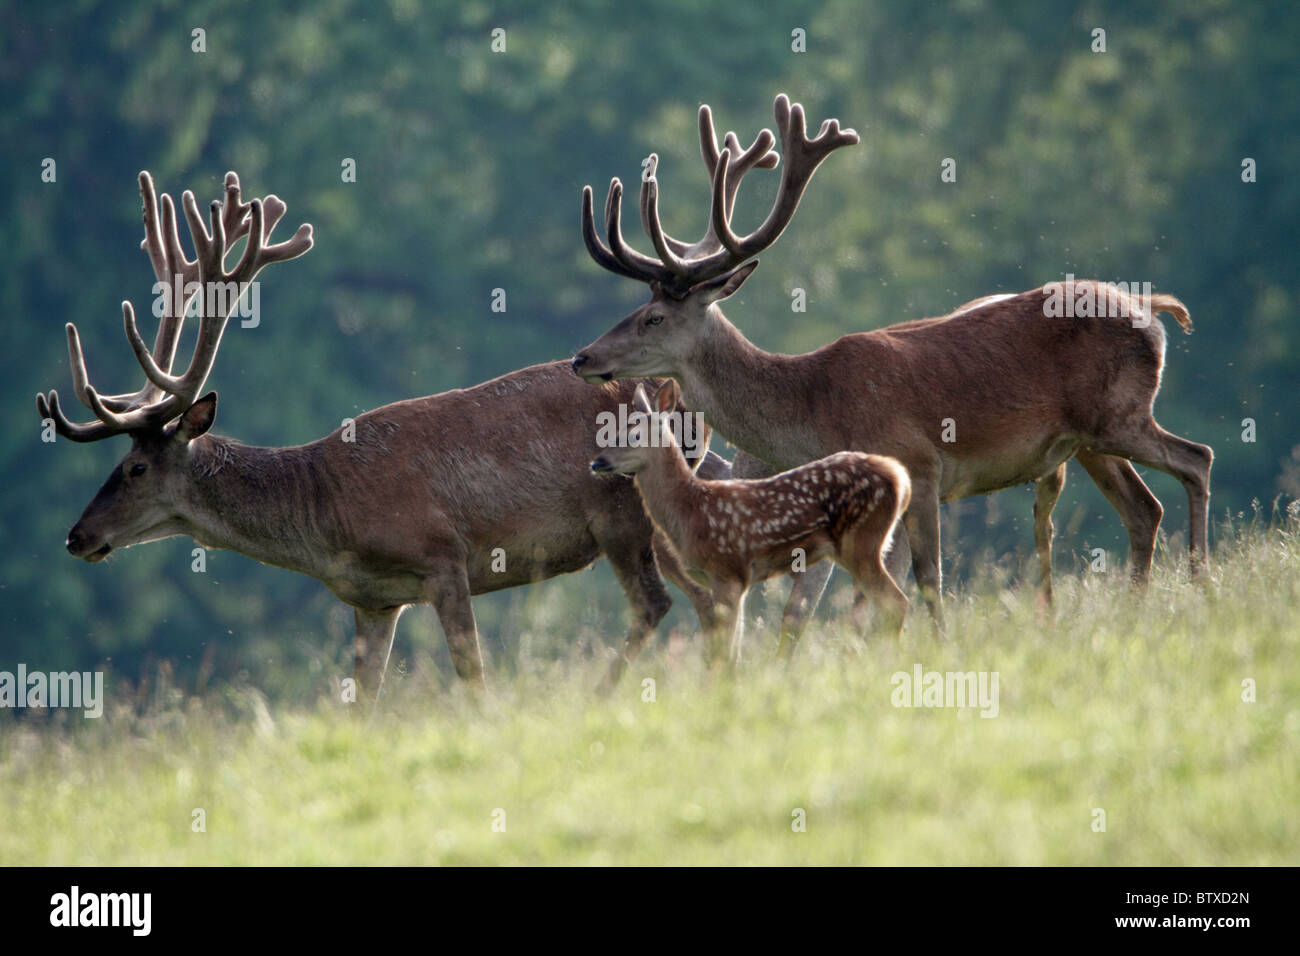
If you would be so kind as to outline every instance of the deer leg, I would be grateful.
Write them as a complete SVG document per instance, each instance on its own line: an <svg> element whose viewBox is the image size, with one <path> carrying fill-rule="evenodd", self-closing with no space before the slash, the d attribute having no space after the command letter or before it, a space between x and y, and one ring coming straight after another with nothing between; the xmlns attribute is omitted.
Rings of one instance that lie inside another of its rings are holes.
<svg viewBox="0 0 1300 956"><path fill-rule="evenodd" d="M896 584L901 588L905 585L907 569L912 564L912 554L904 524L900 521L896 527L884 559L886 567Z"/></svg>
<svg viewBox="0 0 1300 956"><path fill-rule="evenodd" d="M890 526L872 527L869 519L841 538L837 548L837 559L844 564L853 576L857 591L852 612L853 625L865 639L874 627L897 638L901 633L909 603L908 599L889 572L885 563L885 539ZM873 602L876 610L875 621L871 620L869 607Z"/></svg>
<svg viewBox="0 0 1300 956"><path fill-rule="evenodd" d="M730 645L734 645L736 631L744 595L747 589L746 582L724 581L717 584L713 590L715 602L715 625L709 641L709 658L711 667L716 669L730 658Z"/></svg>
<svg viewBox="0 0 1300 956"><path fill-rule="evenodd" d="M633 610L632 621L621 652L614 661L599 687L599 693L610 693L617 684L627 667L639 654L647 636L653 632L672 604L659 570L653 546L648 543L641 549L615 547L605 551ZM708 612L712 617L712 602L710 598Z"/></svg>
<svg viewBox="0 0 1300 956"><path fill-rule="evenodd" d="M479 690L485 689L484 667L472 605L467 570L463 562L443 568L432 576L427 584L430 594L430 601L436 609L449 649L453 665L459 677Z"/></svg>
<svg viewBox="0 0 1300 956"><path fill-rule="evenodd" d="M741 593L737 606L731 637L731 644L728 657L730 663L733 668L741 663L745 628L745 602L748 590Z"/></svg>
<svg viewBox="0 0 1300 956"><path fill-rule="evenodd" d="M1099 453L1119 455L1134 462L1166 472L1179 480L1187 492L1189 503L1189 559L1193 576L1198 576L1207 564L1209 483L1213 452L1209 446L1184 439L1165 430L1152 419L1148 418L1119 434L1108 434L1092 450Z"/></svg>
<svg viewBox="0 0 1300 956"><path fill-rule="evenodd" d="M1158 529L1163 515L1163 507L1127 459L1081 450L1076 454L1076 459L1119 514L1130 537L1133 584L1144 587L1148 581Z"/></svg>
<svg viewBox="0 0 1300 956"><path fill-rule="evenodd" d="M834 569L834 562L822 561L800 572L789 572L793 585L783 613L778 646L778 657L788 660L792 656L810 617L818 605Z"/></svg>
<svg viewBox="0 0 1300 956"><path fill-rule="evenodd" d="M920 592L940 633L945 631L941 600L941 573L939 499L937 485L927 480L918 478L913 474L911 501L903 517L912 554L913 572Z"/></svg>
<svg viewBox="0 0 1300 956"><path fill-rule="evenodd" d="M707 633L713 627L714 611L714 598L710 590L695 583L688 575L677 554L660 531L656 529L654 536L654 550L659 569L663 576L681 590L692 604L699 619L702 632Z"/></svg>
<svg viewBox="0 0 1300 956"><path fill-rule="evenodd" d="M358 700L365 699L373 706L379 701L395 637L396 625L404 607L373 611L354 608L355 631L354 644L354 678L357 684Z"/></svg>
<svg viewBox="0 0 1300 956"><path fill-rule="evenodd" d="M1035 484L1034 523L1035 541L1040 569L1040 599L1044 605L1052 604L1052 542L1054 530L1052 519L1052 514L1064 486L1066 474L1066 465L1063 461L1053 472L1036 480Z"/></svg>
<svg viewBox="0 0 1300 956"><path fill-rule="evenodd" d="M875 630L896 638L901 635L910 602L889 573L882 560L877 556L874 560L868 559L859 564L854 574L858 589L852 613L855 626L865 638L870 631ZM871 622L868 607L873 601L876 608L876 620Z"/></svg>

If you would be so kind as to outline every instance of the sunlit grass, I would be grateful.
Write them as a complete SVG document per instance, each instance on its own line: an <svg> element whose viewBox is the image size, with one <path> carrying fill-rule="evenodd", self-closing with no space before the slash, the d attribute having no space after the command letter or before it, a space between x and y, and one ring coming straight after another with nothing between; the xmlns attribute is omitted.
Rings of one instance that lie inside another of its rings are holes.
<svg viewBox="0 0 1300 956"><path fill-rule="evenodd" d="M734 682L704 674L697 648L677 640L650 648L608 700L592 694L606 661L564 631L590 627L561 597L531 601L510 667L498 666L490 695L481 702L426 664L409 667L372 722L348 713L324 688L315 704L275 705L251 686L210 687L202 696L154 692L147 701L111 699L103 720L6 720L0 728L0 864L474 863L1276 864L1300 862L1300 655L1300 540L1293 530L1222 534L1210 580L1194 585L1168 555L1146 594L1132 593L1120 572L1061 576L1052 613L1043 616L1032 593L975 583L949 600L950 640L941 642L918 613L899 642L870 646L829 626L814 629L788 671L773 661L770 625L752 630L746 660ZM926 671L997 671L998 716L985 719L974 709L893 707L891 675L920 663ZM205 832L192 830L195 808L205 811ZM1253 681L1255 701L1243 701L1244 681ZM807 830L794 830L801 809Z"/></svg>

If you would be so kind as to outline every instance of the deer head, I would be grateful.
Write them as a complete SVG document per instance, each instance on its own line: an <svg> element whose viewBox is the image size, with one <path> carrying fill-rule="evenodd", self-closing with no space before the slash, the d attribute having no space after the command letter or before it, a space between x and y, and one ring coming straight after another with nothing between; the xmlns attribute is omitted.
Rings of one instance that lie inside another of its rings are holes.
<svg viewBox="0 0 1300 956"><path fill-rule="evenodd" d="M803 108L782 94L776 98L774 111L785 159L776 199L764 222L748 236L736 236L730 225L740 179L753 168L775 169L780 161L772 132L764 128L745 151L734 133L728 132L719 151L709 106L700 106L699 125L702 156L712 181L709 225L702 239L688 244L665 234L658 215L657 155L651 154L639 197L642 223L657 254L652 258L629 247L621 233L622 183L616 178L612 180L605 208L607 246L595 232L592 188L585 186L582 199L582 234L588 250L597 263L617 274L649 283L652 298L572 359L574 372L589 382L650 375L675 375L720 314L715 304L735 293L758 264L754 257L776 241L792 219L805 188L823 159L838 147L859 143L859 136L833 119L824 120L816 138L808 139Z"/></svg>
<svg viewBox="0 0 1300 956"><path fill-rule="evenodd" d="M597 474L635 475L647 467L656 454L681 458L693 472L706 453L709 434L704 435L703 450L695 460L687 461L674 435L670 422L678 407L679 391L677 384L671 379L662 384L656 391L652 402L648 399L643 385L638 385L634 395L634 411L639 414L635 421L629 421L628 434L620 445L607 449L590 464L591 470Z"/></svg>
<svg viewBox="0 0 1300 956"><path fill-rule="evenodd" d="M198 398L210 373L229 317L243 292L265 265L298 257L313 247L312 226L304 223L290 240L269 245L270 234L287 209L275 195L242 203L238 176L232 171L225 176L225 200L210 203L210 231L201 218L193 193L187 190L181 199L195 249L195 259L188 260L179 242L174 204L169 194L162 195L160 204L148 171L139 175L146 235L141 246L149 255L158 282L167 290L153 351L148 349L138 331L131 302L121 303L126 336L147 381L135 394L101 395L90 384L76 325L68 323L66 328L75 395L97 416L95 422L73 423L63 413L56 390L36 397L41 420L52 422L60 436L76 442L93 442L117 435L131 436L132 448L110 475L69 534L66 547L73 556L99 562L114 549L184 532L178 509L187 481L190 444L210 429L216 412L216 392ZM196 296L199 327L193 355L184 373L172 375L172 365L189 304ZM225 260L234 241L247 235L247 244L234 270L226 271Z"/></svg>

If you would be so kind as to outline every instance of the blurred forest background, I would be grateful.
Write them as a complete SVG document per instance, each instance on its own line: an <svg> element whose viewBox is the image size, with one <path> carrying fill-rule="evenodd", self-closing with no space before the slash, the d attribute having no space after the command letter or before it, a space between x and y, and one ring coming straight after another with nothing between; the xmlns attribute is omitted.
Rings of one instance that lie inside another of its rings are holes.
<svg viewBox="0 0 1300 956"><path fill-rule="evenodd" d="M305 258L264 272L259 327L230 326L209 385L221 393L217 431L257 445L313 441L363 409L464 385L574 352L645 298L645 289L601 270L585 254L577 227L581 186L636 181L644 156L659 151L665 227L676 235L703 231L708 193L694 127L701 101L748 145L782 90L805 105L813 122L834 115L863 136L824 165L792 226L727 312L752 340L770 350L807 351L844 333L943 312L971 298L1074 276L1150 283L1189 304L1195 334L1173 331L1157 417L1169 430L1215 447L1213 515L1217 520L1300 496L1296 226L1300 211L1300 4L1204 0L1139 3L795 1L776 14L749 4L651 0L637 4L436 2L189 3L3 3L0 240L4 250L0 508L0 668L108 667L131 679L172 660L185 681L294 674L319 685L321 659L343 661L352 619L318 582L225 552L209 553L206 574L192 573L189 538L132 548L93 568L64 553L65 534L129 443L42 444L33 395L52 386L71 397L63 322L78 322L93 380L108 392L135 389L142 377L121 332L120 299L146 313L153 279L141 240L137 171L149 168L162 190L218 199L225 170L238 170L248 196L277 192L290 206L282 232L312 221L317 245ZM946 507L945 569L951 582L991 565L1029 583L1032 491L1022 488ZM580 626L619 640L625 603L606 569L475 601L488 647L506 666L538 590L572 608L551 618L561 644ZM1128 542L1116 516L1075 465L1057 514L1059 571L1077 574L1100 546L1119 570ZM405 617L397 655L446 655L431 611ZM736 221L748 230L769 207L777 176L759 171L746 182ZM1185 540L1186 498L1175 480L1145 473L1166 508L1165 534ZM694 628L688 605L678 596L672 621ZM807 289L807 312L791 313L792 288ZM956 183L940 181L943 159L956 160ZM507 311L491 311L494 288L507 290ZM55 182L41 180L46 158L58 164ZM1257 182L1243 182L1244 159L1254 159ZM1255 442L1243 442L1243 418L1256 422ZM356 182L340 176L346 158L355 159ZM505 52L491 49L496 28L505 29ZM648 249L631 213L627 234Z"/></svg>

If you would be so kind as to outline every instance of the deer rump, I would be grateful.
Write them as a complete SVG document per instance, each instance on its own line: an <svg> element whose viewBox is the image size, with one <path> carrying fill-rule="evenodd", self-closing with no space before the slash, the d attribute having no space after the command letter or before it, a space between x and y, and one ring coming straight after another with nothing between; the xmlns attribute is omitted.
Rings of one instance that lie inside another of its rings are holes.
<svg viewBox="0 0 1300 956"><path fill-rule="evenodd" d="M878 330L848 335L816 352L825 377L868 382L860 395L889 394L889 407L864 402L859 409L835 409L839 416L876 422L872 431L880 437L872 450L907 460L912 433L931 434L942 464L941 495L944 500L991 492L1036 480L1068 459L1111 420L1149 417L1162 374L1166 344L1165 330L1153 312L1171 311L1185 328L1189 323L1185 309L1172 297L1153 296L1145 313L1138 298L1097 283L1098 298L1109 294L1124 314L1101 316L1052 316L1047 307L1052 294L1044 287L1008 296L992 296L961 307L946 316L902 322Z"/></svg>

